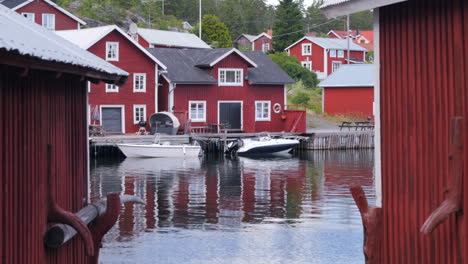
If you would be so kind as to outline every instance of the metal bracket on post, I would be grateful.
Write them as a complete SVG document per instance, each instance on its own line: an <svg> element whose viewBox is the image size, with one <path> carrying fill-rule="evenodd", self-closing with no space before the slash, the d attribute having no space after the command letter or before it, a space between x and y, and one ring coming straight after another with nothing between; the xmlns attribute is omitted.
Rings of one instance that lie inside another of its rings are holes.
<svg viewBox="0 0 468 264"><path fill-rule="evenodd" d="M361 186L352 186L350 189L355 202L360 212L363 224L364 230L364 244L363 249L365 257L366 264L377 264L381 263L383 230L383 221L382 208L376 207L369 207L367 199L363 190Z"/></svg>

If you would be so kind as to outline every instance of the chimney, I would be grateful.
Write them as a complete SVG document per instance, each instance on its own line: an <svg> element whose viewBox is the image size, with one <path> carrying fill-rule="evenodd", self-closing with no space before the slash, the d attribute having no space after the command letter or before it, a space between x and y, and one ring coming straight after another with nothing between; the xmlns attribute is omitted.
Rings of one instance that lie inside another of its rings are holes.
<svg viewBox="0 0 468 264"><path fill-rule="evenodd" d="M266 35L267 34L270 36L272 36L272 29L267 29L266 31Z"/></svg>

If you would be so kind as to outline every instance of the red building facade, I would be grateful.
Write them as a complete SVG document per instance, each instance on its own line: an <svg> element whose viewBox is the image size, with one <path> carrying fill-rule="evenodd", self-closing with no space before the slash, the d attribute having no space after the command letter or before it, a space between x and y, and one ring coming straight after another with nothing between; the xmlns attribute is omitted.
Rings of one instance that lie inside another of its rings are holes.
<svg viewBox="0 0 468 264"><path fill-rule="evenodd" d="M354 43L350 43L350 62L347 61L348 56L347 51L347 40L307 37L305 37L285 49L289 55L296 57L301 62L302 66L316 73L319 79L324 79L344 64L365 63L365 55L367 50Z"/></svg>
<svg viewBox="0 0 468 264"><path fill-rule="evenodd" d="M267 30L269 31L266 33L262 33L256 36L252 35L245 34L241 34L234 42L236 43L236 47L240 49L256 51L262 51L265 53L274 49L273 44L273 42L271 34L271 30Z"/></svg>
<svg viewBox="0 0 468 264"><path fill-rule="evenodd" d="M104 27L70 31L64 31L57 33L61 36L77 44L99 57L128 72L130 75L127 82L123 85L119 87L106 84L90 84L89 89L89 95L90 119L92 123L103 125L107 133L114 133L121 134L138 132L140 127L139 122L148 120L150 115L158 111L157 107L158 105L157 88L158 60L116 26L106 26ZM108 56L111 48L109 45L114 45L115 53ZM91 41L84 43L80 42L81 37ZM94 113L99 113L98 117L92 115Z"/></svg>
<svg viewBox="0 0 468 264"><path fill-rule="evenodd" d="M51 30L67 30L80 29L81 26L86 25L84 21L62 8L50 0L25 0L19 1L11 0L7 0L0 3L21 14L30 20Z"/></svg>

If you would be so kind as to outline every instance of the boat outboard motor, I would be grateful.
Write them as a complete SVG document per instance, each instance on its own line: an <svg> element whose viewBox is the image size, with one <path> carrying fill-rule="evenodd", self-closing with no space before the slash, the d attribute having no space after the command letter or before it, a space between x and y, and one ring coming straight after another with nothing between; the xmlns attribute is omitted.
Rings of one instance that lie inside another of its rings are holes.
<svg viewBox="0 0 468 264"><path fill-rule="evenodd" d="M239 148L241 148L243 146L243 142L239 137L237 140L232 142L228 144L226 150L225 149L225 154L230 155L236 154Z"/></svg>

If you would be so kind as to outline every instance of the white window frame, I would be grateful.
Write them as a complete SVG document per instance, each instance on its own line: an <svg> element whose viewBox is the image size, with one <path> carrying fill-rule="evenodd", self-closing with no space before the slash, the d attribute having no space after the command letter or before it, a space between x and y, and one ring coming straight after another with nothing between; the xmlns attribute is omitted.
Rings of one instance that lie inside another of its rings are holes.
<svg viewBox="0 0 468 264"><path fill-rule="evenodd" d="M192 122L206 122L206 101L189 101L188 103L189 117ZM193 104L197 104L197 110L198 108L198 104L203 105L203 117L201 118L192 118L192 109L191 105Z"/></svg>
<svg viewBox="0 0 468 264"><path fill-rule="evenodd" d="M338 56L337 54L338 58L344 58L344 50L338 50Z"/></svg>
<svg viewBox="0 0 468 264"><path fill-rule="evenodd" d="M119 61L119 42L106 42L106 50L105 57L106 61ZM115 57L109 57L109 51L114 45L116 50L115 53Z"/></svg>
<svg viewBox="0 0 468 264"><path fill-rule="evenodd" d="M337 50L333 49L331 49L330 52L330 57L332 58L336 58L337 52Z"/></svg>
<svg viewBox="0 0 468 264"><path fill-rule="evenodd" d="M55 30L55 14L45 13L43 13L42 16L42 26L50 30ZM50 25L49 23L50 21L45 17L51 17L52 19ZM45 23L47 20L47 24Z"/></svg>
<svg viewBox="0 0 468 264"><path fill-rule="evenodd" d="M243 86L243 69L235 68L219 68L218 71L218 85L221 86ZM238 77L239 77L239 82L226 82L226 72L228 71L234 71L235 73L235 78L237 81ZM237 75L239 72L239 76L238 76ZM224 77L224 81L223 79Z"/></svg>
<svg viewBox="0 0 468 264"><path fill-rule="evenodd" d="M337 70L342 66L342 62L340 61L332 61L332 73ZM336 66L337 64L341 65L335 68L335 64Z"/></svg>
<svg viewBox="0 0 468 264"><path fill-rule="evenodd" d="M134 73L133 76L133 92L146 92L146 73ZM138 77L143 77L142 82L142 88L138 88L137 85L137 78L140 78Z"/></svg>
<svg viewBox="0 0 468 264"><path fill-rule="evenodd" d="M23 17L25 17L28 21L35 22L35 13L25 12L23 12L21 13Z"/></svg>
<svg viewBox="0 0 468 264"><path fill-rule="evenodd" d="M146 105L133 105L133 118L134 124L138 124L141 121L146 121ZM141 120L137 120L137 109L140 109L143 108L143 113L142 115L143 119Z"/></svg>
<svg viewBox="0 0 468 264"><path fill-rule="evenodd" d="M305 43L307 44L302 44L302 55L312 55L312 44L310 43ZM307 46L308 51L305 49Z"/></svg>
<svg viewBox="0 0 468 264"><path fill-rule="evenodd" d="M255 101L255 121L271 121L271 101ZM263 111L265 107L264 103L267 103L268 117L263 117L263 112ZM261 104L261 114L262 116L260 117L257 116L257 112L258 108L257 104Z"/></svg>
<svg viewBox="0 0 468 264"><path fill-rule="evenodd" d="M105 87L106 94L107 93L118 93L119 91L119 86L118 86L114 84L107 84L106 82ZM116 88L111 88L114 87Z"/></svg>
<svg viewBox="0 0 468 264"><path fill-rule="evenodd" d="M269 51L270 49L270 43L266 42L268 43L263 43L262 46L262 51L265 53Z"/></svg>
<svg viewBox="0 0 468 264"><path fill-rule="evenodd" d="M312 70L312 61L302 61L301 64L304 68L309 69L311 72Z"/></svg>

